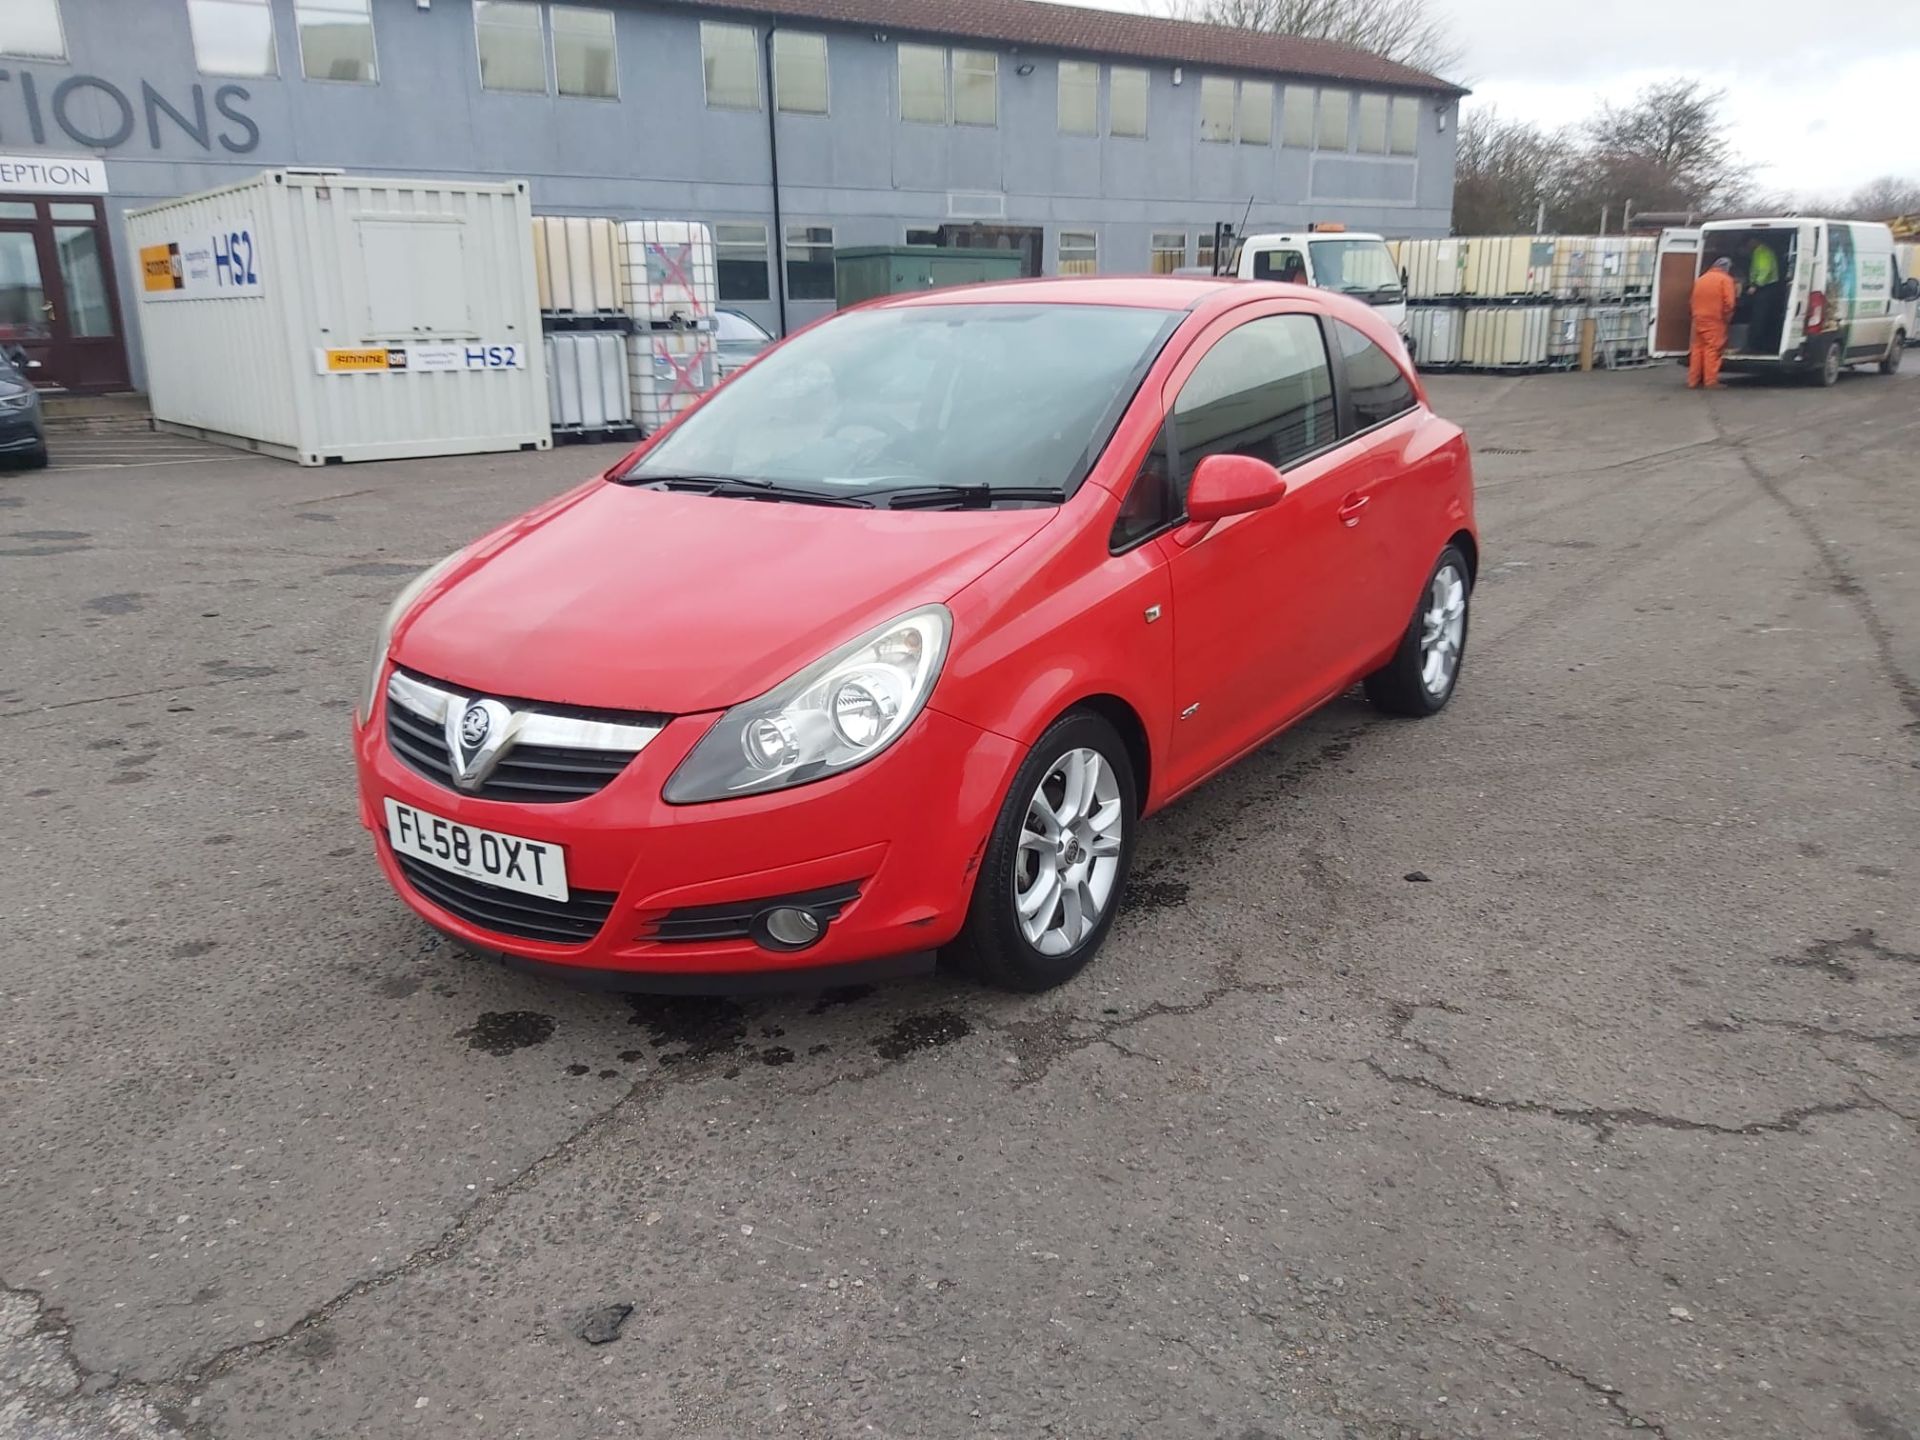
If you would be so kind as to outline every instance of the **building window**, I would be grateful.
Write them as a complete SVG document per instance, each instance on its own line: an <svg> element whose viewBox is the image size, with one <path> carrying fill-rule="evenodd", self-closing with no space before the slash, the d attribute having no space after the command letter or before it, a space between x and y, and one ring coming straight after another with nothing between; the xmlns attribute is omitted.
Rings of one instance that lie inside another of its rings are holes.
<svg viewBox="0 0 1920 1440"><path fill-rule="evenodd" d="M1391 154L1412 156L1417 153L1418 127L1420 108L1418 100L1407 97L1397 97L1392 100L1391 121Z"/></svg>
<svg viewBox="0 0 1920 1440"><path fill-rule="evenodd" d="M1171 274L1186 265L1186 235L1184 231L1171 232L1153 232L1151 238L1150 269L1153 274Z"/></svg>
<svg viewBox="0 0 1920 1440"><path fill-rule="evenodd" d="M1318 146L1323 149L1346 150L1349 145L1349 119L1350 97L1348 92L1337 90L1323 90L1320 95L1319 120L1317 135Z"/></svg>
<svg viewBox="0 0 1920 1440"><path fill-rule="evenodd" d="M1356 109L1356 148L1364 154L1386 154L1388 149L1388 96L1363 92L1358 98Z"/></svg>
<svg viewBox="0 0 1920 1440"><path fill-rule="evenodd" d="M761 107L759 51L755 29L749 26L703 21L700 26L706 103L709 108L758 111Z"/></svg>
<svg viewBox="0 0 1920 1440"><path fill-rule="evenodd" d="M1057 268L1060 275L1091 275L1097 272L1097 236L1092 232L1062 230L1059 235Z"/></svg>
<svg viewBox="0 0 1920 1440"><path fill-rule="evenodd" d="M1109 133L1115 137L1144 138L1148 133L1149 72L1143 68L1113 67L1109 73Z"/></svg>
<svg viewBox="0 0 1920 1440"><path fill-rule="evenodd" d="M0 9L0 54L16 57L65 61L67 55L58 0L8 0Z"/></svg>
<svg viewBox="0 0 1920 1440"><path fill-rule="evenodd" d="M833 300L835 296L834 231L831 226L796 225L786 227L785 238L787 294L793 300Z"/></svg>
<svg viewBox="0 0 1920 1440"><path fill-rule="evenodd" d="M956 49L952 51L953 83L953 118L955 124L994 127L997 123L997 54L976 50Z"/></svg>
<svg viewBox="0 0 1920 1440"><path fill-rule="evenodd" d="M904 229L904 243L910 246L922 245L929 246L939 246L941 242L941 232L939 228L909 226Z"/></svg>
<svg viewBox="0 0 1920 1440"><path fill-rule="evenodd" d="M901 43L898 48L901 119L907 121L943 125L948 123L946 68L946 52L940 47Z"/></svg>
<svg viewBox="0 0 1920 1440"><path fill-rule="evenodd" d="M1233 137L1233 124L1236 95L1235 81L1227 78L1207 76L1202 78L1200 93L1200 139L1207 142L1230 143Z"/></svg>
<svg viewBox="0 0 1920 1440"><path fill-rule="evenodd" d="M271 11L266 0L188 0L189 21L197 69L204 74L253 77L270 77L279 74Z"/></svg>
<svg viewBox="0 0 1920 1440"><path fill-rule="evenodd" d="M1098 102L1100 65L1090 62L1062 60L1058 66L1057 124L1061 134L1093 136L1098 134Z"/></svg>
<svg viewBox="0 0 1920 1440"><path fill-rule="evenodd" d="M520 0L475 0L474 11L482 89L543 94L548 90L545 46L540 6Z"/></svg>
<svg viewBox="0 0 1920 1440"><path fill-rule="evenodd" d="M550 9L555 81L559 95L583 98L618 99L619 92L614 13L610 10L557 4Z"/></svg>
<svg viewBox="0 0 1920 1440"><path fill-rule="evenodd" d="M826 116L829 112L828 49L825 35L776 29L773 40L776 102L781 113Z"/></svg>
<svg viewBox="0 0 1920 1440"><path fill-rule="evenodd" d="M1274 88L1268 81L1240 81L1238 112L1238 139L1241 144L1265 146L1271 144Z"/></svg>
<svg viewBox="0 0 1920 1440"><path fill-rule="evenodd" d="M1314 141L1314 89L1305 86L1289 85L1284 88L1283 101L1282 144L1288 147L1311 148Z"/></svg>
<svg viewBox="0 0 1920 1440"><path fill-rule="evenodd" d="M770 299L767 226L755 223L716 223L713 228L716 257L718 293L721 300L748 301Z"/></svg>
<svg viewBox="0 0 1920 1440"><path fill-rule="evenodd" d="M377 81L377 66L370 0L300 0L294 7L303 73L306 79L371 84Z"/></svg>

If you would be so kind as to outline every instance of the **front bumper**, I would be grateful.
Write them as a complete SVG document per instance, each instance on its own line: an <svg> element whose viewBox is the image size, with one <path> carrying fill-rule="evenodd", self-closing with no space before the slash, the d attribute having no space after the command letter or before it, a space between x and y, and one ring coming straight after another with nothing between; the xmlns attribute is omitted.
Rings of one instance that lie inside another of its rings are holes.
<svg viewBox="0 0 1920 1440"><path fill-rule="evenodd" d="M0 412L0 454L8 454L39 449L46 442L39 416L32 411L19 412Z"/></svg>
<svg viewBox="0 0 1920 1440"><path fill-rule="evenodd" d="M603 791L562 804L522 804L470 797L426 778L396 758L385 738L385 691L370 723L354 730L361 822L373 834L378 861L400 898L436 928L473 950L503 956L588 983L638 989L732 989L753 976L809 983L821 971L932 951L958 934L971 894L973 870L1021 752L1016 743L929 709L885 753L845 774L783 792L690 806L670 806L660 797L667 778L718 717L711 714L675 718ZM598 933L582 944L551 943L488 930L430 900L400 866L386 835L383 798L477 827L550 842L564 848L570 888L617 894ZM859 893L841 906L817 943L801 951L772 950L749 938L669 940L654 933L670 912L739 906L775 897L851 888Z"/></svg>

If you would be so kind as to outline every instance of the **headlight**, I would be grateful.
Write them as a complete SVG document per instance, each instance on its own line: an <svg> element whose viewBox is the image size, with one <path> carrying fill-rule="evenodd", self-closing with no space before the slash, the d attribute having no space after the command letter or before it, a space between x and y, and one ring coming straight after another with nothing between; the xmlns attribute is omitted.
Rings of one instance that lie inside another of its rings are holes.
<svg viewBox="0 0 1920 1440"><path fill-rule="evenodd" d="M0 391L0 411L16 412L28 409L33 404L34 392L30 389Z"/></svg>
<svg viewBox="0 0 1920 1440"><path fill-rule="evenodd" d="M370 678L364 706L359 717L363 725L372 718L394 629L420 595L453 564L463 552L456 552L436 563L409 582L391 604L379 628L373 653Z"/></svg>
<svg viewBox="0 0 1920 1440"><path fill-rule="evenodd" d="M766 694L728 710L676 769L663 791L668 803L683 804L716 800L799 785L850 769L874 757L900 736L924 706L944 658L951 631L951 615L943 605L932 605L913 611L857 639Z"/></svg>

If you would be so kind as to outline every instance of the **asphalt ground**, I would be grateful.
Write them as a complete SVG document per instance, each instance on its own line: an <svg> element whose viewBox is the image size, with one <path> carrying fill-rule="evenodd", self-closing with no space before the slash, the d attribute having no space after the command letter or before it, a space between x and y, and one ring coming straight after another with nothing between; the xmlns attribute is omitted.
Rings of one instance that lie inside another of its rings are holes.
<svg viewBox="0 0 1920 1440"><path fill-rule="evenodd" d="M1129 907L1093 970L1047 997L1003 997L946 977L754 1002L629 1000L559 988L456 953L388 893L356 817L346 732L376 619L406 575L611 458L604 449L309 470L168 441L152 466L119 442L61 450L50 472L0 475L0 814L0 1437L1123 1437L1317 1440L1597 1436L1914 1438L1920 1431L1920 394L1913 375L1690 395L1667 366L1613 376L1435 380L1434 399L1476 442L1485 556L1462 690L1442 718L1394 722L1347 696L1147 825Z"/></svg>

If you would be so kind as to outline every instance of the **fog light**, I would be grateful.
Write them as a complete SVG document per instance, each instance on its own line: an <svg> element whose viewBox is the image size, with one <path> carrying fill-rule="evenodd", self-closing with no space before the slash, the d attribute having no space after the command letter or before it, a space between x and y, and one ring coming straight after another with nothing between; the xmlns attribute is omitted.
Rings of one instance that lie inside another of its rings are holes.
<svg viewBox="0 0 1920 1440"><path fill-rule="evenodd" d="M791 907L779 907L766 912L761 918L760 927L765 941L770 941L775 947L792 950L803 949L815 943L822 935L824 928L820 919L808 910Z"/></svg>

